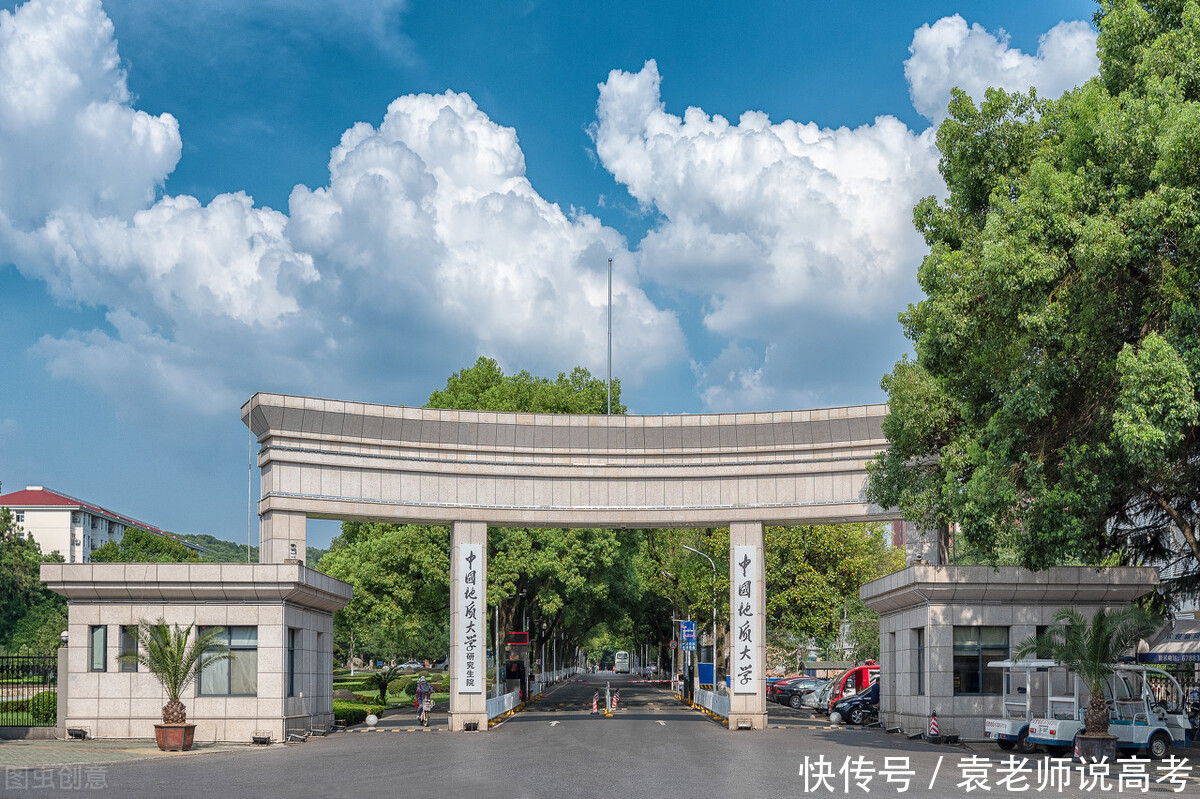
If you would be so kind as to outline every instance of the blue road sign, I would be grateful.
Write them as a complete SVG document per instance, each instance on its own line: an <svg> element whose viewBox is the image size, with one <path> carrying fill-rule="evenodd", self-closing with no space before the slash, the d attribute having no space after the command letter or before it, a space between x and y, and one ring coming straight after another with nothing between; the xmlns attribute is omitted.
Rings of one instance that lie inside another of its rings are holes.
<svg viewBox="0 0 1200 799"><path fill-rule="evenodd" d="M695 621L680 621L681 629L681 651L696 651L695 625Z"/></svg>

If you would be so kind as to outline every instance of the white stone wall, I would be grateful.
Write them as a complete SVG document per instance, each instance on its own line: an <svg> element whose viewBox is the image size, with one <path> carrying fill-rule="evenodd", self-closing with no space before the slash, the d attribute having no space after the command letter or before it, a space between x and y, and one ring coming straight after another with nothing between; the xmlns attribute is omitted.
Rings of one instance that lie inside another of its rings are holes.
<svg viewBox="0 0 1200 799"><path fill-rule="evenodd" d="M69 598L65 725L87 728L95 738L151 738L167 698L157 680L140 665L137 672L121 672L118 662L121 626L161 620L195 630L194 626L257 627L256 696L201 696L195 683L180 696L187 709L188 721L196 724L196 741L248 741L256 731L265 731L279 741L289 732L332 723L332 613L351 598L350 586L296 564L43 564L41 577L51 589ZM105 672L91 672L89 656L90 627L106 626ZM297 629L295 696L288 696L288 628Z"/></svg>
<svg viewBox="0 0 1200 799"><path fill-rule="evenodd" d="M82 556L82 538L79 546L73 548L71 542L71 511L67 509L21 509L25 519L20 525L27 534L31 534L43 552L47 554L56 550L69 562L79 562Z"/></svg>
<svg viewBox="0 0 1200 799"><path fill-rule="evenodd" d="M332 616L282 604L179 605L147 605L130 603L74 604L69 609L68 679L70 683L66 711L67 727L87 727L96 738L148 738L154 735L153 725L160 722L166 695L157 680L140 664L137 672L121 672L118 662L121 626L163 618L169 623L188 627L203 626L256 626L258 646L257 696L201 696L195 683L180 697L187 709L188 721L196 724L197 741L248 741L255 730L266 730L279 741L291 730L307 730L311 724L332 724L331 667ZM106 672L89 671L89 630L94 625L107 625ZM286 628L297 627L301 636L297 656L297 697L287 697L287 663ZM323 635L322 652L317 650L318 635Z"/></svg>

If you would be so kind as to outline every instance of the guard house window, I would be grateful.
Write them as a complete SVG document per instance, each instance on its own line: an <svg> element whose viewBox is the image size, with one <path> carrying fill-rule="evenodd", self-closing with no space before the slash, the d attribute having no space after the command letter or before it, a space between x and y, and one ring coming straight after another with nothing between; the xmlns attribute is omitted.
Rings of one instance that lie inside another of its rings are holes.
<svg viewBox="0 0 1200 799"><path fill-rule="evenodd" d="M915 628L915 639L916 661L915 665L916 683L916 695L925 695L925 672L924 668L925 656L925 632L924 628Z"/></svg>
<svg viewBox="0 0 1200 799"><path fill-rule="evenodd" d="M293 628L288 628L287 671L287 696L292 697L296 695L296 650L298 629Z"/></svg>
<svg viewBox="0 0 1200 799"><path fill-rule="evenodd" d="M128 654L136 657L138 653L138 641L137 637L138 627L135 625L123 625L120 629L120 642L119 655L123 656ZM139 669L137 661L129 662L119 661L119 670L122 672L135 672Z"/></svg>
<svg viewBox="0 0 1200 799"><path fill-rule="evenodd" d="M102 625L89 627L89 671L96 672L102 672L106 671L107 626Z"/></svg>
<svg viewBox="0 0 1200 799"><path fill-rule="evenodd" d="M257 696L257 627L227 627L216 640L228 647L232 658L219 660L204 667L200 674L199 695L218 696ZM201 633L210 628L199 627Z"/></svg>
<svg viewBox="0 0 1200 799"><path fill-rule="evenodd" d="M14 522L19 523L23 523L25 520L25 513L22 511L16 511L13 515Z"/></svg>
<svg viewBox="0 0 1200 799"><path fill-rule="evenodd" d="M1009 632L1007 627L956 627L953 631L953 674L955 695L1001 694L1003 690L1002 670L986 666L990 661L1007 659L1009 651Z"/></svg>

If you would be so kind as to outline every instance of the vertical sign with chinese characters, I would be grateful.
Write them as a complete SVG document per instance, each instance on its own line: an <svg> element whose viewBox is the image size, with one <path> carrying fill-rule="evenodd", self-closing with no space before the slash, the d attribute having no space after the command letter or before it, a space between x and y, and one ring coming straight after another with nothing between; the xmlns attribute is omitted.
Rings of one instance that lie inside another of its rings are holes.
<svg viewBox="0 0 1200 799"><path fill-rule="evenodd" d="M462 591L457 622L459 644L457 661L458 693L482 693L486 682L486 668L484 664L484 654L486 647L484 636L483 611L479 584L483 557L482 545L477 544L463 544L459 548L461 583L458 589Z"/></svg>
<svg viewBox="0 0 1200 799"><path fill-rule="evenodd" d="M756 616L759 605L758 591L762 590L757 581L758 567L756 546L734 546L733 577L734 582L733 635L731 677L732 689L735 694L756 693L758 689L759 671L758 655L760 621Z"/></svg>

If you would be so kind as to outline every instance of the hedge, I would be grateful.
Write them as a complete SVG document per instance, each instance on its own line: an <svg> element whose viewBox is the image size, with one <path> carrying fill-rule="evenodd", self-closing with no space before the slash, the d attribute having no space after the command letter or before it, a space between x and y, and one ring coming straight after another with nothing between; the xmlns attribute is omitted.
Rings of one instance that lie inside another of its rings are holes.
<svg viewBox="0 0 1200 799"><path fill-rule="evenodd" d="M344 720L348 726L363 723L368 715L372 714L379 716L385 708L381 705L364 702L352 702L344 700L333 700L333 711L335 719Z"/></svg>
<svg viewBox="0 0 1200 799"><path fill-rule="evenodd" d="M57 717L57 691L43 691L29 698L0 701L0 709L5 711L21 713L26 712L30 713L34 722L39 724L54 722Z"/></svg>

